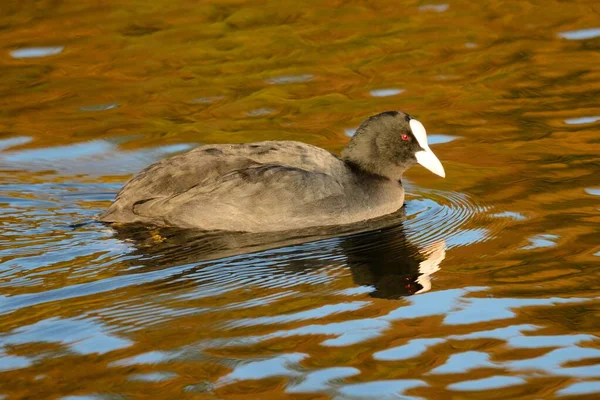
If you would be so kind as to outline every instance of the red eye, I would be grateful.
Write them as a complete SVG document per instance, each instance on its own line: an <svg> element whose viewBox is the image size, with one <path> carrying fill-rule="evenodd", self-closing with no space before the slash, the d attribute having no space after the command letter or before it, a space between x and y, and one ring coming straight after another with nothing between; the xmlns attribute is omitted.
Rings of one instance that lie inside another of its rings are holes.
<svg viewBox="0 0 600 400"><path fill-rule="evenodd" d="M406 134L402 134L401 137L402 140L407 141L411 138Z"/></svg>

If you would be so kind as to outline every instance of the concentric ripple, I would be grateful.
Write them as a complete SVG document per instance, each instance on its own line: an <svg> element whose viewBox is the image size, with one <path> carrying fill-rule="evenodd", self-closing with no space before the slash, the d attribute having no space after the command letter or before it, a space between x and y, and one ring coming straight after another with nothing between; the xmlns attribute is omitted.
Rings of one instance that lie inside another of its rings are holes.
<svg viewBox="0 0 600 400"><path fill-rule="evenodd" d="M0 241L0 255L4 255L0 279L3 299L0 310L9 313L30 307L103 294L141 285L169 290L169 302L220 296L243 289L262 288L277 292L303 285L317 287L350 273L355 283L366 288L373 296L393 298L431 289L429 275L437 270L444 257L444 249L487 239L491 233L487 228L466 229L462 226L476 220L486 208L472 203L467 196L440 191L416 191L401 212L379 219L349 226L288 233L260 234L197 233L166 228L152 231L142 227L116 232L98 223L69 227L73 223L88 220L102 210L94 207L95 202L111 198L119 185L65 184L5 185L0 194L17 219L4 215L4 232L10 236L22 231L38 232L36 238L15 248L14 241ZM167 320L175 316L202 313L208 309L180 308L176 311L170 306L122 299L123 303L106 307L106 317L127 320L134 325ZM255 304L276 300L279 295L273 291ZM53 281L44 277L49 272L62 279ZM49 214L54 222L47 224ZM233 303L224 308L237 308Z"/></svg>
<svg viewBox="0 0 600 400"><path fill-rule="evenodd" d="M456 192L408 187L409 192L406 207L407 220L405 224L406 230L412 241L421 245L425 246L441 239L446 241L448 248L484 241L490 238L501 229L501 220L496 219L492 222L489 221L489 215L490 207L475 201L466 194Z"/></svg>

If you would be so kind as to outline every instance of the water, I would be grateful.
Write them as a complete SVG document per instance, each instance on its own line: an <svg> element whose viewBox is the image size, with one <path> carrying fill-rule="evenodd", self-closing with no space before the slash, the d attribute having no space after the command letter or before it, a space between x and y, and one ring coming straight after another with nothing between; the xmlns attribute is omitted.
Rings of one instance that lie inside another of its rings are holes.
<svg viewBox="0 0 600 400"><path fill-rule="evenodd" d="M123 398L326 398L345 399L420 398L596 398L600 392L599 264L600 250L599 118L598 10L589 2L403 2L272 2L158 2L105 2L100 4L64 2L12 3L0 5L0 72L0 398L118 399ZM276 139L301 140L339 153L364 116L396 108L418 117L431 133L432 147L445 166L447 178L443 180L416 166L407 173L407 204L403 212L333 235L327 231L293 235L203 235L169 229L115 231L92 220L107 206L126 179L150 163L201 144Z"/></svg>

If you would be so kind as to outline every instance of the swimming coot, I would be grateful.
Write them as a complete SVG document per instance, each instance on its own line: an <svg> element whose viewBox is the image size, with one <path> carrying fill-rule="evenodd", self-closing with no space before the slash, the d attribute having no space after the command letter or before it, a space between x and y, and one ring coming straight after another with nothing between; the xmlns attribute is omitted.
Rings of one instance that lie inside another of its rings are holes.
<svg viewBox="0 0 600 400"><path fill-rule="evenodd" d="M347 224L374 218L395 212L402 207L405 193L400 180L405 170L418 163L439 176L446 176L441 163L428 146L425 128L419 121L402 112L388 111L370 117L363 121L340 158L325 150L308 144L291 141L266 141L257 143L204 145L186 153L174 156L151 165L129 180L118 194L113 204L100 216L100 220L109 223L133 223L210 230L261 232L290 230L310 227Z"/></svg>

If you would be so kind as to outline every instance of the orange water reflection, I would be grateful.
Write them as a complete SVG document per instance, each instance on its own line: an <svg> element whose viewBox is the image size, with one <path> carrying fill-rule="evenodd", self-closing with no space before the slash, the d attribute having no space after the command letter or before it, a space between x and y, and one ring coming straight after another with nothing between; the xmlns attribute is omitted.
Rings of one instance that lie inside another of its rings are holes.
<svg viewBox="0 0 600 400"><path fill-rule="evenodd" d="M109 0L100 2L3 2L0 9L0 204L0 395L9 399L87 396L83 398L381 398L403 395L426 398L548 398L558 395L598 396L600 375L599 262L600 65L598 7L589 1L393 2L261 2L257 1L151 2ZM448 175L444 181L416 167L409 172L406 214L393 227L339 238L271 238L257 242L246 237L192 238L163 231L125 235L89 221L106 206L126 178L149 163L203 143L293 138L339 152L363 117L388 109L401 109L419 117L431 133Z"/></svg>

